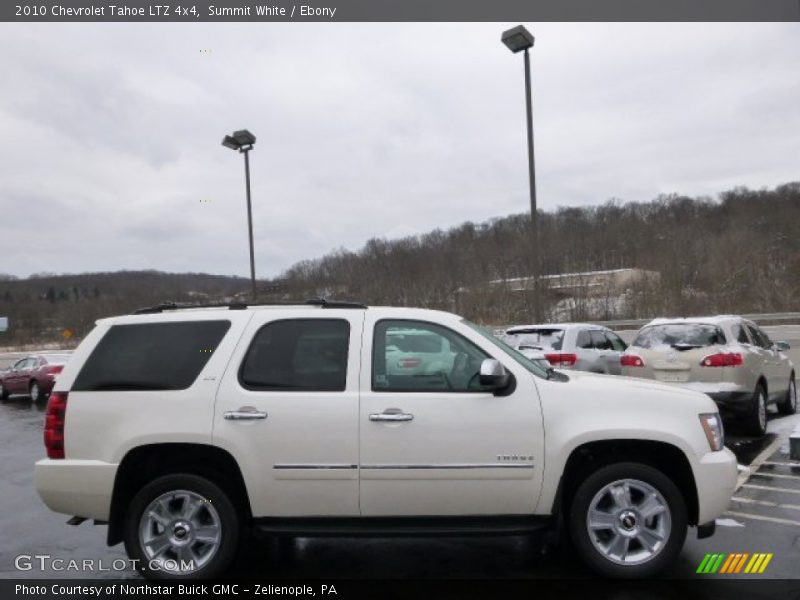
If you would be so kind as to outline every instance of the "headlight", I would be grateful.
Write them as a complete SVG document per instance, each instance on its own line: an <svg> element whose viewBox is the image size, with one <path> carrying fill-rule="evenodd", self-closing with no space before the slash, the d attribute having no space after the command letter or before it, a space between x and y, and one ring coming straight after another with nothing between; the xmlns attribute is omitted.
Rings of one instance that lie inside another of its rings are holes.
<svg viewBox="0 0 800 600"><path fill-rule="evenodd" d="M707 438L710 447L712 451L718 451L723 449L724 445L724 431L721 419L718 413L706 413L699 415L700 422Z"/></svg>

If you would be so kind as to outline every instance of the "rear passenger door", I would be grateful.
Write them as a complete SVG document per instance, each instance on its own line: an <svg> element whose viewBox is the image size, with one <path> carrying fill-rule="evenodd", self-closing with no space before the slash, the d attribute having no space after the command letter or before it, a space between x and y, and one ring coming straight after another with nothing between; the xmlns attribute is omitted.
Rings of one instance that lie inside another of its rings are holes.
<svg viewBox="0 0 800 600"><path fill-rule="evenodd" d="M214 443L228 450L239 464L247 487L254 516L358 516L358 425L360 353L364 310L348 309L292 308L278 312L272 309L256 310L229 363L217 395L213 435Z"/></svg>

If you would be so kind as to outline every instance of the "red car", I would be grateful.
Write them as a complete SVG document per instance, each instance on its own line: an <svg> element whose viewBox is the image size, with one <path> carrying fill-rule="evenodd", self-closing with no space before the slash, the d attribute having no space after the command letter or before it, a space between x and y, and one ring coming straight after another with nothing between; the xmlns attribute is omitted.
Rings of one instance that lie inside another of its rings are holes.
<svg viewBox="0 0 800 600"><path fill-rule="evenodd" d="M55 376L60 373L69 358L69 354L38 354L25 357L16 362L10 369L0 375L0 399L4 400L13 394L22 394L29 395L34 402L48 397L54 385Z"/></svg>

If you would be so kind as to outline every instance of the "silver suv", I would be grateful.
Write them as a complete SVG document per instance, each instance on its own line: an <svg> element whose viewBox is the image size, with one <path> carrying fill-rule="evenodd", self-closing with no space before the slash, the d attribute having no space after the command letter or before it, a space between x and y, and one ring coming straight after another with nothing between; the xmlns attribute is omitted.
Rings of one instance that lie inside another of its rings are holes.
<svg viewBox="0 0 800 600"><path fill-rule="evenodd" d="M793 414L796 410L795 366L784 353L790 346L785 342L772 342L764 331L753 322L737 316L717 316L679 319L656 319L641 329L622 359L623 374L650 379L685 387L708 394L718 405L724 415L745 417L747 429L754 435L763 435L766 431L766 412L768 404L775 403L782 414Z"/></svg>
<svg viewBox="0 0 800 600"><path fill-rule="evenodd" d="M502 340L527 356L531 352L543 352L553 367L561 369L570 369L603 374L621 374L620 359L627 347L624 341L610 329L597 325L581 323L559 323L555 324L514 326L506 330Z"/></svg>

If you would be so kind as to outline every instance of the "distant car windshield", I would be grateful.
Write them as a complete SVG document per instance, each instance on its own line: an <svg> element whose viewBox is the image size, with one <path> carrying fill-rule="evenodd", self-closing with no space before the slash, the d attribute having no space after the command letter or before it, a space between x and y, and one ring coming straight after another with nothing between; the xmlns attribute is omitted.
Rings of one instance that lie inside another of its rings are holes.
<svg viewBox="0 0 800 600"><path fill-rule="evenodd" d="M726 343L725 336L719 328L713 325L697 323L676 323L670 324L656 325L644 328L638 335L632 345L647 349L656 349L660 347L667 347L679 349L685 349L698 348Z"/></svg>
<svg viewBox="0 0 800 600"><path fill-rule="evenodd" d="M513 329L506 332L504 341L511 346L517 348L524 347L546 349L561 350L563 342L564 333L564 329L548 328L526 328L524 329Z"/></svg>

